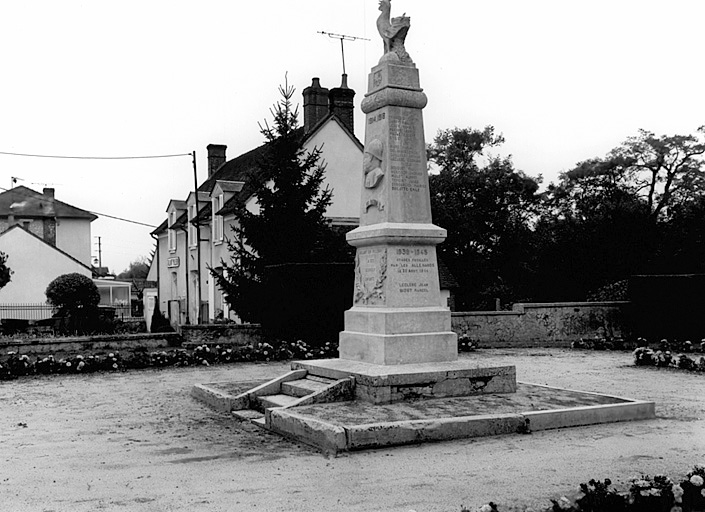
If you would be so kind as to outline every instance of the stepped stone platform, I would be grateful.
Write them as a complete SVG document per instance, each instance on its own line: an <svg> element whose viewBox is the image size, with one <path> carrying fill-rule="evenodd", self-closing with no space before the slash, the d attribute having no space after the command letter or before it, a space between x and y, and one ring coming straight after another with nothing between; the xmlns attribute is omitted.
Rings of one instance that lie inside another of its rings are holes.
<svg viewBox="0 0 705 512"><path fill-rule="evenodd" d="M243 421L250 421L262 427L313 446L327 453L435 441L508 434L520 434L535 431L621 421L655 418L655 403L651 402L525 383L516 383L512 367L474 368L478 373L501 374L505 383L513 384L511 391L504 392L487 389L466 396L432 395L433 386L418 386L420 373L415 365L386 368L394 371L379 376L380 368L365 368L364 364L357 363L357 375L345 373L339 360L292 362L293 370L282 377L266 382L225 382L195 385L192 392L196 398ZM447 377L472 373L473 368L448 369L449 363L444 363L445 373L426 372L440 383ZM416 391L382 403L369 400L370 396L393 396L392 390L400 384ZM388 384L389 392L369 393L369 382L376 383L377 392ZM358 378L363 382L363 393L358 393ZM424 388L426 395L417 392Z"/></svg>

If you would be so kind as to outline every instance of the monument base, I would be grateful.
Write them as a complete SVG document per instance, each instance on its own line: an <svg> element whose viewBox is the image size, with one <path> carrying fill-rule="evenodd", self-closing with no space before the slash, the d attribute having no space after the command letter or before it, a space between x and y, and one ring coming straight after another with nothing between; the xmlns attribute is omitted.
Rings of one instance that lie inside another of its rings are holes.
<svg viewBox="0 0 705 512"><path fill-rule="evenodd" d="M343 331L340 335L339 355L341 359L381 365L403 365L426 362L440 362L455 361L457 357L457 336L452 332L440 332L386 335Z"/></svg>
<svg viewBox="0 0 705 512"><path fill-rule="evenodd" d="M402 365L427 362L432 363L457 361L457 335L451 331L449 309L440 307L396 308L376 308L355 307L345 312L345 330L339 334L339 358L347 360L380 365Z"/></svg>
<svg viewBox="0 0 705 512"><path fill-rule="evenodd" d="M305 370L311 375L336 380L353 378L355 383L354 392L354 399L375 404L384 404L413 399L423 399L471 396L489 393L514 393L516 389L516 368L512 366L482 368L468 361L434 362L398 365L384 365L341 359L327 359L312 361L300 361L292 363L292 370Z"/></svg>

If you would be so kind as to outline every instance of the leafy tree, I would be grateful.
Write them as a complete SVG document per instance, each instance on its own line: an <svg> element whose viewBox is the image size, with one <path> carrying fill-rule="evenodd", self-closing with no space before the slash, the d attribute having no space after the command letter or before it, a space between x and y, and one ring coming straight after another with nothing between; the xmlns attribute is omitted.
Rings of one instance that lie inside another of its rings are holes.
<svg viewBox="0 0 705 512"><path fill-rule="evenodd" d="M701 140L705 128L699 128L700 136L680 135L656 137L653 133L643 130L610 152L606 157L590 159L561 175L558 184L551 184L544 195L543 211L536 228L538 272L544 285L536 289L535 300L583 300L588 293L641 273L689 271L696 272L704 267L698 258L705 248L703 238L696 235L702 231L703 209L703 194L705 190L705 141Z"/></svg>
<svg viewBox="0 0 705 512"><path fill-rule="evenodd" d="M540 179L532 178L515 169L510 157L489 156L484 166L478 162L487 150L504 142L502 135L496 135L491 125L482 130L456 128L440 131L428 149L429 162L439 170L430 175L430 192L434 223L448 230L447 238L438 248L440 258L445 262L461 286L457 299L458 306L463 309L483 309L494 308L495 297L506 303L522 298L528 291L531 255L531 225L539 199L537 192Z"/></svg>
<svg viewBox="0 0 705 512"><path fill-rule="evenodd" d="M230 263L222 261L223 273L211 269L211 274L224 293L228 302L244 321L261 321L267 306L265 284L268 267L288 263L307 263L333 261L347 257L348 249L344 247L341 236L332 229L324 214L331 202L332 190L322 187L325 167L321 162L321 148L306 151L302 145L303 132L298 127L298 108L293 107L291 100L295 89L286 85L278 89L283 98L272 108L273 126L266 123L259 128L266 141L257 165L256 174L251 181L259 208L257 213L250 212L243 201L238 204L234 213L236 221L228 245L231 256Z"/></svg>
<svg viewBox="0 0 705 512"><path fill-rule="evenodd" d="M0 289L7 285L11 280L11 276L14 272L6 265L7 259L7 255L0 251Z"/></svg>
<svg viewBox="0 0 705 512"><path fill-rule="evenodd" d="M687 135L657 136L653 133L642 129L637 136L631 137L619 147L613 150L610 156L622 159L627 163L625 173L630 185L645 199L651 215L657 218L668 214L669 207L699 198L705 189L705 161L702 157L705 152L705 126L701 126L695 135Z"/></svg>
<svg viewBox="0 0 705 512"><path fill-rule="evenodd" d="M138 279L142 280L146 279L149 272L149 266L150 268L149 259L145 256L141 256L130 263L127 269L117 275L117 279Z"/></svg>

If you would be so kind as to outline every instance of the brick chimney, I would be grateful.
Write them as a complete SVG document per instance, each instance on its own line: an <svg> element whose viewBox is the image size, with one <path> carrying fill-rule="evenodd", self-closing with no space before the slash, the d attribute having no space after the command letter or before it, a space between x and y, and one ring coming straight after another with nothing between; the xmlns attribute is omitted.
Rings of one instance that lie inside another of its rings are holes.
<svg viewBox="0 0 705 512"><path fill-rule="evenodd" d="M351 133L354 133L354 107L353 100L355 95L355 91L349 88L347 84L347 74L343 74L340 87L331 89L329 94L330 108L331 113L335 114L344 125L348 128Z"/></svg>
<svg viewBox="0 0 705 512"><path fill-rule="evenodd" d="M226 160L226 150L227 146L218 144L210 144L207 146L208 158L208 177L211 177L217 170Z"/></svg>
<svg viewBox="0 0 705 512"><path fill-rule="evenodd" d="M315 76L312 80L312 85L303 90L304 106L304 132L308 133L323 119L329 114L329 89L321 87L319 78Z"/></svg>
<svg viewBox="0 0 705 512"><path fill-rule="evenodd" d="M44 209L44 212L49 216L42 219L42 228L43 238L45 242L52 246L56 247L56 220L53 200L55 197L55 188L43 188L43 195L50 200Z"/></svg>

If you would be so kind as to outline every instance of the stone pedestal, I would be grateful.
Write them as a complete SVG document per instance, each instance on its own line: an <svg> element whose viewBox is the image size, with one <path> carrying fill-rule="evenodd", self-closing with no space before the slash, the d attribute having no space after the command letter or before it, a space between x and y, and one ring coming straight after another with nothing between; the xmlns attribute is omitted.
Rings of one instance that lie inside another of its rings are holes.
<svg viewBox="0 0 705 512"><path fill-rule="evenodd" d="M450 311L442 304L435 247L446 238L446 231L432 224L422 114L427 98L420 87L418 71L413 64L402 65L393 61L383 60L370 74L367 94L361 108L366 114L365 150L360 227L347 234L348 243L356 247L354 305L345 315L345 329L340 335L340 359L385 365L456 361L457 357L457 337L451 330Z"/></svg>

